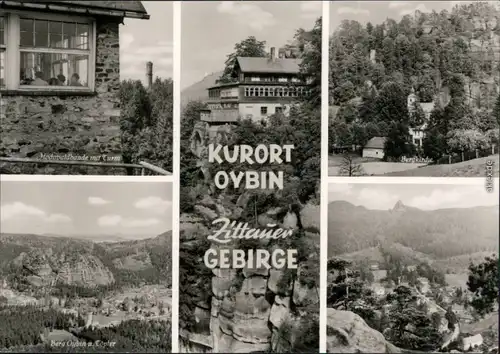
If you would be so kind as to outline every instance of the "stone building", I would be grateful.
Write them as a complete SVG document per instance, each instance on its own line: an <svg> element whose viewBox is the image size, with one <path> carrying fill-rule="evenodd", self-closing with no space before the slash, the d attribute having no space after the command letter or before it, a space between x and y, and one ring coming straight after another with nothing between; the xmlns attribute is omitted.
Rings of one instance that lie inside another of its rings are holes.
<svg viewBox="0 0 500 354"><path fill-rule="evenodd" d="M0 146L0 156L37 158L43 153L49 154L100 155L121 156L119 119L120 115L118 92L120 85L120 59L119 32L125 18L148 19L148 14L140 1L102 1L98 2L82 1L0 1L0 111L2 140Z"/></svg>
<svg viewBox="0 0 500 354"><path fill-rule="evenodd" d="M207 101L208 109L201 112L201 121L213 124L234 123L241 117L259 121L280 112L286 115L289 111L291 105L298 97L307 94L307 83L300 76L300 69L301 59L291 58L286 58L283 53L277 57L275 48L271 48L269 57L237 57L232 76L234 80L229 83L219 83L212 87L208 88L209 96Z"/></svg>
<svg viewBox="0 0 500 354"><path fill-rule="evenodd" d="M375 158L382 159L384 158L384 146L387 139L388 138L382 137L372 137L363 148L362 152L362 156L365 157Z"/></svg>

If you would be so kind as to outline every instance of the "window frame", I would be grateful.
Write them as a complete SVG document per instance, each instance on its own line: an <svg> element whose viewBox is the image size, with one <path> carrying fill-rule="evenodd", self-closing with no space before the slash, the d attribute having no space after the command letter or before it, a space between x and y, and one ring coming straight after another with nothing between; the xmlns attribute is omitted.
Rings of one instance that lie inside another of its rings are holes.
<svg viewBox="0 0 500 354"><path fill-rule="evenodd" d="M7 91L12 91L20 95L26 94L33 95L47 95L47 93L63 93L86 94L95 92L96 60L96 18L89 16L78 16L62 14L48 13L39 13L31 11L8 9L4 9L2 15L4 19L5 53L5 58L4 67L10 69L4 71L5 75L4 79L5 85L0 87L0 92ZM21 64L21 53L37 53L78 55L79 54L88 55L88 70L87 86L45 86L23 85L19 76ZM55 21L80 23L89 25L88 48L87 50L64 48L22 47L20 43L21 30L20 26L22 18L31 18L37 20Z"/></svg>
<svg viewBox="0 0 500 354"><path fill-rule="evenodd" d="M4 83L2 86L0 83L0 90L5 88L6 86L6 67L7 49L8 27L8 16L5 15L7 14L2 14L0 17L3 21L3 44L0 44L0 53L4 53L3 60L4 61L0 61L0 65L3 65L3 72L5 76L2 78Z"/></svg>

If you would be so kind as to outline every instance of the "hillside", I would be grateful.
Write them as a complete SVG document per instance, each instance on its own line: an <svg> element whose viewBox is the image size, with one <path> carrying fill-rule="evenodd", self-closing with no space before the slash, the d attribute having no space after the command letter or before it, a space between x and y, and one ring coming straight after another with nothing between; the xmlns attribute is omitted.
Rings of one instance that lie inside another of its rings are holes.
<svg viewBox="0 0 500 354"><path fill-rule="evenodd" d="M499 242L498 207L479 207L463 209L446 209L426 211L404 206L400 201L393 210L371 210L342 201L329 203L328 218L329 245L328 249L329 257L342 254L354 260L370 255L376 259L381 256L374 254L376 246L383 246L394 251L406 258L425 260L441 260L442 265L448 264L442 260L450 260L450 264L462 264L461 256L468 255L478 252L498 252Z"/></svg>
<svg viewBox="0 0 500 354"><path fill-rule="evenodd" d="M135 286L142 283L149 284L160 284L170 283L171 257L171 230L154 238L134 241L126 241L114 243L95 243L90 241L71 238L16 234L0 234L0 278L7 279L8 283L21 290L29 291L33 289L51 287L55 285L83 287Z"/></svg>
<svg viewBox="0 0 500 354"><path fill-rule="evenodd" d="M199 100L203 101L208 98L208 93L207 89L210 87L215 85L217 79L222 75L222 70L217 72L213 73L206 76L200 81L186 88L181 91L181 107L185 107L190 101L195 101Z"/></svg>

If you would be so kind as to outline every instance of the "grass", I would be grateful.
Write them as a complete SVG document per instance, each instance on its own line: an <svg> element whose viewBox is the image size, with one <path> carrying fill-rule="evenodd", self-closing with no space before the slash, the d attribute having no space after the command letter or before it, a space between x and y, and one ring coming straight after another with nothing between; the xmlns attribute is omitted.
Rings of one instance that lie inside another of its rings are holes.
<svg viewBox="0 0 500 354"><path fill-rule="evenodd" d="M428 177L484 177L486 172L486 162L490 160L494 161L494 165L493 169L494 177L499 177L499 154L490 156L452 164L432 165L410 170L387 173L384 175L389 176Z"/></svg>
<svg viewBox="0 0 500 354"><path fill-rule="evenodd" d="M363 175L367 176L376 175L384 175L388 173L392 173L416 169L421 166L426 165L421 163L407 163L387 162L374 158L368 158L353 154L352 156L355 163L362 165ZM329 166L328 171L330 176L339 176L339 170L343 160L343 155L339 154L337 155L329 155Z"/></svg>

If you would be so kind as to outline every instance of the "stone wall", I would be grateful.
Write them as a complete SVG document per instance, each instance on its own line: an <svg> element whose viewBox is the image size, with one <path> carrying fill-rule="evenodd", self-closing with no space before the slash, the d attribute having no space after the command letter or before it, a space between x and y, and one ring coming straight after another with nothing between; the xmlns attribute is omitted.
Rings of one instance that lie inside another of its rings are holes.
<svg viewBox="0 0 500 354"><path fill-rule="evenodd" d="M120 128L119 123L120 114L118 93L120 85L119 60L119 20L111 18L98 18L96 25L96 53L95 94L74 96L69 94L39 95L32 93L28 95L17 95L9 91L0 97L0 116L1 120L0 131L0 155L5 157L44 158L43 154L65 155L63 154L95 156L121 157ZM57 165L35 166L31 165L6 163L0 167L4 173L43 173L47 174L70 173L92 173L88 167L69 167ZM123 173L126 171L98 168L100 174Z"/></svg>
<svg viewBox="0 0 500 354"><path fill-rule="evenodd" d="M297 279L284 289L278 285L285 272L277 269L244 269L239 271L234 269L212 269L210 302L197 304L194 315L198 333L184 334L184 344L181 340L181 352L193 352L199 350L199 346L202 342L205 348L211 346L210 352L227 352L236 353L263 352L273 349L276 353L287 349L278 330L285 321L292 327L292 333L300 333L300 320L305 317L312 319L311 308L319 308L319 288L309 287L301 282L306 266L299 264ZM190 243L197 242L188 235L194 230L205 230L204 234L208 235L210 231L203 225L209 223L216 218L224 216L233 219L239 214L246 198L243 194L236 205L206 196L195 208L195 213L181 215L181 226L182 242ZM282 221L272 220L282 227L296 228L296 217L287 214ZM275 210L262 213L258 218L263 228L273 217ZM310 259L320 262L316 254L311 254ZM312 206L304 208L309 213ZM214 243L211 247L216 248L220 246ZM231 246L223 245L226 250ZM319 205L316 209L319 215Z"/></svg>

